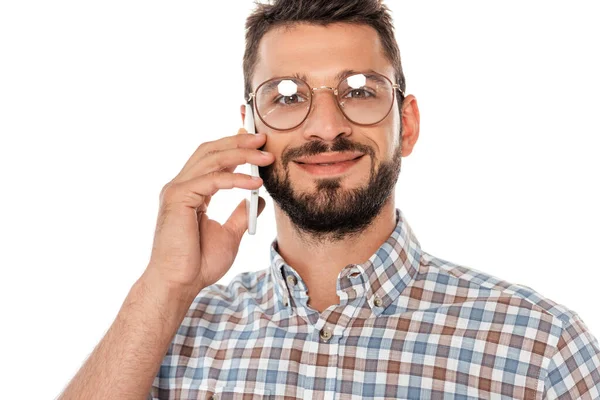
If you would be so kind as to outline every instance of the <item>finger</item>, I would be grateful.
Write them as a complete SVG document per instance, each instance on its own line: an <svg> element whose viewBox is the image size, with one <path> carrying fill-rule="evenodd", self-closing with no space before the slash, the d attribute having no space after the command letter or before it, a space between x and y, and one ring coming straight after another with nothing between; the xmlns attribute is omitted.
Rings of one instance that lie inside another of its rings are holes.
<svg viewBox="0 0 600 400"><path fill-rule="evenodd" d="M237 166L230 166L232 167L227 167L222 170L228 172L233 172L236 170ZM250 134L244 129L246 128L242 128L238 130L238 135L243 134ZM263 150L264 146L264 143L262 146L257 149L262 150Z"/></svg>
<svg viewBox="0 0 600 400"><path fill-rule="evenodd" d="M254 149L241 149L229 149L207 155L204 159L200 160L196 165L190 168L186 174L190 176L196 175L201 175L217 171L224 171L233 167L234 171L236 167L247 163L262 166L270 165L274 160L274 156L270 153L264 152Z"/></svg>
<svg viewBox="0 0 600 400"><path fill-rule="evenodd" d="M174 182L165 187L161 194L163 204L181 204L199 211L204 208L206 204L206 198L212 196L219 190L236 188L247 189L258 189L262 184L262 179L257 179L246 174L222 172L214 172L182 182Z"/></svg>
<svg viewBox="0 0 600 400"><path fill-rule="evenodd" d="M241 128L236 135L228 136L214 141L210 141L200 144L193 154L190 157L178 175L182 175L186 174L188 170L209 154L227 149L240 148L253 148L255 149L263 146L266 142L266 134L249 134L245 129Z"/></svg>
<svg viewBox="0 0 600 400"><path fill-rule="evenodd" d="M211 200L213 196L205 196L204 207L205 205L204 210L205 213L210 204Z"/></svg>
<svg viewBox="0 0 600 400"><path fill-rule="evenodd" d="M223 226L226 229L234 236L237 243L241 241L243 235L248 228L248 217L246 203L246 198L241 202L240 202ZM264 209L266 204L265 199L259 196L258 209L257 215L260 215Z"/></svg>

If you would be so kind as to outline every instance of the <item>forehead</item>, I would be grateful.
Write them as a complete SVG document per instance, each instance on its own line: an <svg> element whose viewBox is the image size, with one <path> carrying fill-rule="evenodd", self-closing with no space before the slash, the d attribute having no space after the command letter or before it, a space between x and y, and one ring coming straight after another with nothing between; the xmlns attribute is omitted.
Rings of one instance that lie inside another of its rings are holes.
<svg viewBox="0 0 600 400"><path fill-rule="evenodd" d="M368 25L338 24L323 26L304 24L300 24L289 27L278 27L268 32L262 38L258 51L258 62L253 74L252 85L255 89L259 84L271 78L281 76L306 75L309 84L322 85L335 83L335 77L341 71L350 69L357 71L373 70L382 74L393 80L393 68L390 62L385 58L377 32Z"/></svg>

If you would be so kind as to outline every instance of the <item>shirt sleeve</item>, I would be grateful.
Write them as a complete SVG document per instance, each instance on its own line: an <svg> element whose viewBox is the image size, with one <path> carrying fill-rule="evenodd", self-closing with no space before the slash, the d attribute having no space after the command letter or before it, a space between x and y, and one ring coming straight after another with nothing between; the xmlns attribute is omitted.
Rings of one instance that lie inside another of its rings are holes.
<svg viewBox="0 0 600 400"><path fill-rule="evenodd" d="M544 399L600 399L600 347L597 339L591 334L582 319L574 312L565 327L558 342L556 352L551 358L545 380Z"/></svg>

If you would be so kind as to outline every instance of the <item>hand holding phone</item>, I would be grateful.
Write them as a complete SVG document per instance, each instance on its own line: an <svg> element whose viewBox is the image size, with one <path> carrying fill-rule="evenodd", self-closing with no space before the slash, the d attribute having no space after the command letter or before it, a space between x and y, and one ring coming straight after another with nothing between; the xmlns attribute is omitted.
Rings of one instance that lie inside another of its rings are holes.
<svg viewBox="0 0 600 400"><path fill-rule="evenodd" d="M159 198L160 202L151 257L143 279L149 287L161 293L169 292L177 293L181 301L191 303L201 289L218 281L231 268L239 249L242 238L248 227L248 215L254 214L250 226L251 232L256 230L256 217L262 206L258 198L252 199L253 206L249 208L247 198L241 201L224 224L212 220L208 215L208 207L214 195L221 190L239 188L258 192L263 181L253 178L246 173L236 173L235 169L241 165L254 164L254 174L258 175L258 166L267 166L274 162L274 155L259 151L266 143L265 135L248 134L240 128L237 134L202 143L191 156L177 175L162 188Z"/></svg>

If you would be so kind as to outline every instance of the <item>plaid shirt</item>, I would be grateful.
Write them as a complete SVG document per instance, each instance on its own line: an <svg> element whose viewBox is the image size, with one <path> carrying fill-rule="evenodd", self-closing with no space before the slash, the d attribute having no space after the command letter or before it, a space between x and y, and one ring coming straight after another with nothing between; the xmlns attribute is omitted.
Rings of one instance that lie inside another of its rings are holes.
<svg viewBox="0 0 600 400"><path fill-rule="evenodd" d="M576 313L542 296L530 288L506 282L474 269L456 265L424 253L401 211L397 210L397 226L390 237L366 263L348 265L339 273L336 290L341 302L320 313L308 306L307 287L298 273L278 255L276 239L272 244L270 268L238 274L227 286L215 284L203 289L194 301L176 335L154 381L149 399L355 399L371 398L432 399L600 399L600 345Z"/></svg>

